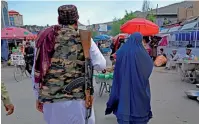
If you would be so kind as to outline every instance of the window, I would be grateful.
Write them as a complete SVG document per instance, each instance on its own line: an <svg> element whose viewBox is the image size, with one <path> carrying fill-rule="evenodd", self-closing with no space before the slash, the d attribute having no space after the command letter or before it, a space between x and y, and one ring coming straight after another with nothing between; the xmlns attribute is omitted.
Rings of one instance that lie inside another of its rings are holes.
<svg viewBox="0 0 199 124"><path fill-rule="evenodd" d="M11 16L10 19L10 21L14 21L14 17Z"/></svg>

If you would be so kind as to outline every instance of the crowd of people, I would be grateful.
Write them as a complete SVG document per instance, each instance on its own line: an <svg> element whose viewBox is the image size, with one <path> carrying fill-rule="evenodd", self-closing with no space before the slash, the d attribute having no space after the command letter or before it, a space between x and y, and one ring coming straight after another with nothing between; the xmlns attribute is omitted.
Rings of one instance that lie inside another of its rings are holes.
<svg viewBox="0 0 199 124"><path fill-rule="evenodd" d="M177 61L184 60L193 60L197 57L192 53L192 49L188 47L186 49L186 53L184 54L179 54L177 49L173 49L171 55L170 53L170 58L167 59L167 61L165 69L169 70L173 68L171 67L175 67Z"/></svg>
<svg viewBox="0 0 199 124"><path fill-rule="evenodd" d="M186 49L186 53L183 54L183 53L180 54L178 50L179 49L174 49L173 48L172 53L169 54L165 53L165 52L164 48L160 48L158 53L158 46L160 39L159 37L155 36L151 37L145 36L143 38L143 45L146 50L153 60L156 67L157 66L166 66L165 69L169 70L173 67L175 67L177 61L186 60L196 60L197 58L192 52L192 45L190 44L188 44Z"/></svg>

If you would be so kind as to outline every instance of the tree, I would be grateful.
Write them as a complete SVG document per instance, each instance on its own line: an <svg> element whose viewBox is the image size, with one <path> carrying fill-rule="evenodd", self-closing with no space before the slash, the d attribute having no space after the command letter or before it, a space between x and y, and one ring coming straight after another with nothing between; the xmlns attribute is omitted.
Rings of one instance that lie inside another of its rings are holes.
<svg viewBox="0 0 199 124"><path fill-rule="evenodd" d="M146 15L146 19L151 21L154 22L156 21L156 18L152 11L151 2L147 0L144 0L143 3L142 8L142 12L145 12L147 16Z"/></svg>
<svg viewBox="0 0 199 124"><path fill-rule="evenodd" d="M155 23L156 19L155 15L150 13L150 14L147 15L146 19L151 21Z"/></svg>
<svg viewBox="0 0 199 124"><path fill-rule="evenodd" d="M115 36L116 35L120 33L120 26L127 22L129 20L130 20L137 17L136 16L132 11L130 12L128 12L126 9L124 17L121 19L114 18L113 21L112 28L110 32L109 31L109 35Z"/></svg>
<svg viewBox="0 0 199 124"><path fill-rule="evenodd" d="M92 36L93 38L99 34L95 31L92 31Z"/></svg>
<svg viewBox="0 0 199 124"><path fill-rule="evenodd" d="M121 24L120 23L120 19L114 18L113 20L113 24L110 26L112 27L110 33L109 31L109 35L115 36L116 35L120 33L120 28Z"/></svg>
<svg viewBox="0 0 199 124"><path fill-rule="evenodd" d="M150 7L151 9L150 5L150 1L146 0L144 0L143 3L142 8L142 12L146 12L150 11Z"/></svg>
<svg viewBox="0 0 199 124"><path fill-rule="evenodd" d="M130 20L137 17L136 16L132 11L129 13L128 12L126 9L124 17L121 19L121 24L123 24Z"/></svg>

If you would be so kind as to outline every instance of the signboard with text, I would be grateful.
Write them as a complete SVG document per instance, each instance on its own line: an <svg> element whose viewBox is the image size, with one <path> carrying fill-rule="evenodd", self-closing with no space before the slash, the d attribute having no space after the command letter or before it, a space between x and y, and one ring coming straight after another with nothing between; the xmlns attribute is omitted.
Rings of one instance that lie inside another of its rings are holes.
<svg viewBox="0 0 199 124"><path fill-rule="evenodd" d="M98 30L98 31L103 32L107 32L108 31L107 28L107 24L100 24Z"/></svg>
<svg viewBox="0 0 199 124"><path fill-rule="evenodd" d="M11 54L11 61L12 65L24 65L25 64L24 57L23 55Z"/></svg>

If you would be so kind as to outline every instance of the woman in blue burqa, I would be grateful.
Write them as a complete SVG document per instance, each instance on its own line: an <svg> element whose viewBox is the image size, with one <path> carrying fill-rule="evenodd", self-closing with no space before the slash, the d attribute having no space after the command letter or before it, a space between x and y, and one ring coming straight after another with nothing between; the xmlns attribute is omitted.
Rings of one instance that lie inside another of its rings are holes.
<svg viewBox="0 0 199 124"><path fill-rule="evenodd" d="M151 108L150 103L150 89L149 78L152 72L153 67L153 63L149 55L145 49L142 44L142 36L140 33L136 32L136 33L132 34L123 46L120 48L116 54L116 63L114 72L114 76L113 83L109 100L107 103L107 106L105 114L107 115L112 113L112 112L116 115L118 123L121 124L147 124L152 116Z"/></svg>

